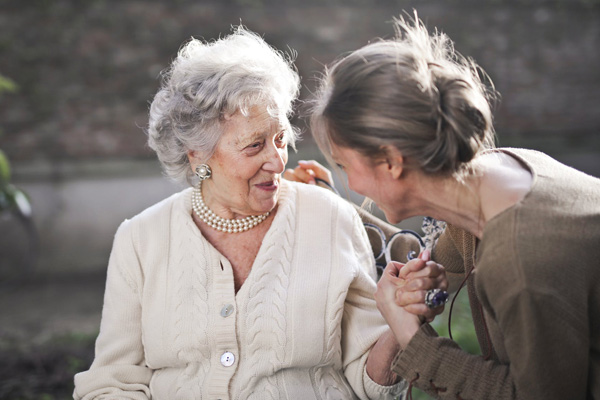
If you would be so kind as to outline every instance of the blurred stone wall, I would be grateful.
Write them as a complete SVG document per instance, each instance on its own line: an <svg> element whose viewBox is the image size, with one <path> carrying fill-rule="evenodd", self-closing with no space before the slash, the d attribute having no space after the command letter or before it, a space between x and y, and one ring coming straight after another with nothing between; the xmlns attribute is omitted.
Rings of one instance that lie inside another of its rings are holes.
<svg viewBox="0 0 600 400"><path fill-rule="evenodd" d="M195 0L150 1L132 0L56 0L0 1L0 74L17 82L18 92L0 96L0 147L12 160L15 183L30 192L42 241L42 256L38 263L38 272L104 268L114 231L119 222L179 188L160 176L160 169L146 145L143 129L147 122L147 106L157 88L159 72L166 67L182 43L191 36L210 39L229 33L230 26L242 23L281 50L291 48L298 52L296 64L303 79L302 99L308 98L318 72L340 54L357 48L378 37L393 36L392 17L415 8L430 28L437 27L449 35L463 54L472 56L490 75L503 97L496 113L500 145L523 146L545 151L562 161L600 177L600 6L598 0L488 0L401 1L335 0ZM306 132L294 159L319 157L302 118L295 121ZM0 241L10 242L0 222Z"/></svg>

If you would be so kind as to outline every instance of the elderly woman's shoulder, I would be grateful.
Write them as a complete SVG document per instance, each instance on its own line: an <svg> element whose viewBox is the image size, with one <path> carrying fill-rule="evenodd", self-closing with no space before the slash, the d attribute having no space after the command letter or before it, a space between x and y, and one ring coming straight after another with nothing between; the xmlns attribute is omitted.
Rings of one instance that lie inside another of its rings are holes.
<svg viewBox="0 0 600 400"><path fill-rule="evenodd" d="M311 202L311 204L317 205L321 204L323 205L327 204L339 207L353 209L352 204L336 193L329 189L316 185L311 185L303 183L285 181L297 192L299 200Z"/></svg>
<svg viewBox="0 0 600 400"><path fill-rule="evenodd" d="M189 192L193 189L187 188L178 192L148 207L136 215L124 221L124 223L137 225L144 229L168 224L173 217L180 214L184 215L186 207L186 199L191 199Z"/></svg>

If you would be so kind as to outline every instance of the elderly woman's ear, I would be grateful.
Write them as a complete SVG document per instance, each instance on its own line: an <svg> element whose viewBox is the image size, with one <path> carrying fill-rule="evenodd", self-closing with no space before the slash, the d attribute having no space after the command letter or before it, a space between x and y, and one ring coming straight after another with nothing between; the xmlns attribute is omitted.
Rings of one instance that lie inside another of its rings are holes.
<svg viewBox="0 0 600 400"><path fill-rule="evenodd" d="M200 151L194 150L190 150L187 152L187 156L189 161L190 167L192 171L196 171L196 168L201 165L205 165L209 164L206 161L206 156Z"/></svg>
<svg viewBox="0 0 600 400"><path fill-rule="evenodd" d="M191 168L194 169L195 165L202 162L200 159L199 155L200 155L198 151L193 150L189 150L187 153L187 155Z"/></svg>

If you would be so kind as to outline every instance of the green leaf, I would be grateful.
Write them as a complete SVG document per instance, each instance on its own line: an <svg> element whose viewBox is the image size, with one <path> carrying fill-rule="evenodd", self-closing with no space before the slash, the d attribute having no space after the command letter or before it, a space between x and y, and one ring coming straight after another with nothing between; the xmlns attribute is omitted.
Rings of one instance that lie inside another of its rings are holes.
<svg viewBox="0 0 600 400"><path fill-rule="evenodd" d="M30 219L32 215L32 207L28 197L23 191L19 189L15 189L14 196L14 204L22 215Z"/></svg>
<svg viewBox="0 0 600 400"><path fill-rule="evenodd" d="M11 79L4 76L0 75L0 93L6 92L13 93L17 91L18 89L18 85L12 80Z"/></svg>
<svg viewBox="0 0 600 400"><path fill-rule="evenodd" d="M31 204L28 197L24 192L13 185L11 183L5 187L4 193L6 194L9 203L11 207L16 208L19 213L23 216L27 218L31 218L32 214L32 209Z"/></svg>
<svg viewBox="0 0 600 400"><path fill-rule="evenodd" d="M10 165L8 159L2 150L0 150L0 187L5 186L10 180Z"/></svg>

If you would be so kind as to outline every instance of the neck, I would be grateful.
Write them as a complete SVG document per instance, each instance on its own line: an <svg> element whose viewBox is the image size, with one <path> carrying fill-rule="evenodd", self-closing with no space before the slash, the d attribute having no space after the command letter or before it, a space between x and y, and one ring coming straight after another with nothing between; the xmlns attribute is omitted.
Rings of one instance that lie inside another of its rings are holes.
<svg viewBox="0 0 600 400"><path fill-rule="evenodd" d="M474 161L474 169L478 172L474 175L469 175L461 182L452 177L432 177L419 172L413 172L409 178L413 180L411 192L412 215L425 215L444 221L461 228L481 239L487 222L505 210L511 207L523 199L530 190L533 178L529 170L511 156L503 153L490 153L481 156ZM401 203L397 207L404 207Z"/></svg>
<svg viewBox="0 0 600 400"><path fill-rule="evenodd" d="M436 219L444 221L465 230L479 238L481 238L487 220L482 208L481 191L481 181L479 177L469 176L463 183L451 177L437 178L424 178L420 181L415 203L419 209L415 215L421 215L430 216Z"/></svg>
<svg viewBox="0 0 600 400"><path fill-rule="evenodd" d="M249 214L242 214L230 206L225 206L233 199L228 198L229 202L225 201L220 194L214 183L207 180L205 181L199 182L198 188L199 188L206 206L218 216L227 219L237 219L247 217Z"/></svg>

